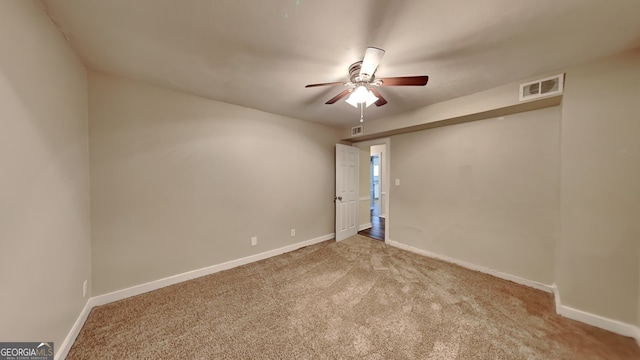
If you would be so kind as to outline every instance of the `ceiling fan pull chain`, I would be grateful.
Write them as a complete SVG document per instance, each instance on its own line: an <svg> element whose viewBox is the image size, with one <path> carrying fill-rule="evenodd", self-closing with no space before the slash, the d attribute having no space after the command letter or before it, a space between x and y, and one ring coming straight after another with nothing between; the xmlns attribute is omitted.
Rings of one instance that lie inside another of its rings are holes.
<svg viewBox="0 0 640 360"><path fill-rule="evenodd" d="M359 103L361 112L360 122L362 123L364 120L363 121L364 111L364 103Z"/></svg>

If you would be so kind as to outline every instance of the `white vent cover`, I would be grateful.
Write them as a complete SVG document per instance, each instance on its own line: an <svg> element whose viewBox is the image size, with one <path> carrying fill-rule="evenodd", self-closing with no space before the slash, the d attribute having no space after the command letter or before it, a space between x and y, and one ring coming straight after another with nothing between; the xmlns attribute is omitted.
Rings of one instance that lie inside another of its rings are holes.
<svg viewBox="0 0 640 360"><path fill-rule="evenodd" d="M352 127L351 130L351 135L352 137L359 136L363 135L363 125L359 125L361 126Z"/></svg>
<svg viewBox="0 0 640 360"><path fill-rule="evenodd" d="M563 90L564 73L531 82L525 83L520 85L520 89L519 100L522 101L537 99L538 98L562 94Z"/></svg>

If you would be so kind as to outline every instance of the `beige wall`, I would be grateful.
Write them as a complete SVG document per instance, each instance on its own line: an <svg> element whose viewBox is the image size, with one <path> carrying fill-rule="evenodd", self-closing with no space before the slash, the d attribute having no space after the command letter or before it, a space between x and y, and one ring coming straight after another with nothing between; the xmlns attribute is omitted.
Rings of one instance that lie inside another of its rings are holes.
<svg viewBox="0 0 640 360"><path fill-rule="evenodd" d="M391 188L391 239L432 252L547 284L557 283L563 305L597 315L631 324L640 324L640 222L637 217L640 212L640 144L638 140L640 105L640 49L588 64L566 69L566 87L561 106L507 116L504 121L492 119L437 128L393 137L392 178L401 178L401 186ZM407 121L415 121L417 115L431 113L426 108L407 115ZM496 90L472 95L475 105L483 94L491 98ZM442 103L436 109L446 112Z"/></svg>
<svg viewBox="0 0 640 360"><path fill-rule="evenodd" d="M637 322L639 280L638 276L640 236L640 51L625 54L568 70L563 105L561 165L562 220L561 247L558 274L558 284L563 304L582 310L632 324Z"/></svg>
<svg viewBox="0 0 640 360"><path fill-rule="evenodd" d="M558 234L559 194L559 133L560 109L556 107L512 115L502 119L497 118L433 129L395 136L391 138L391 179L400 179L400 186L392 184L390 189L391 239L421 249L546 284L553 284L555 247Z"/></svg>
<svg viewBox="0 0 640 360"><path fill-rule="evenodd" d="M638 218L640 211L640 148L638 115L640 111L640 49L591 63L566 69L566 88L561 104L555 106L557 98L539 103L517 103L517 84L511 84L430 106L393 117L370 122L365 128L365 139L419 128L423 130L393 137L391 179L401 178L401 187L391 186L391 239L432 252L547 284L557 283L563 305L597 315L631 324L640 324L640 222ZM439 121L451 126L426 130L425 126ZM496 113L507 115L506 122L488 116ZM537 178L541 170L545 177Z"/></svg>
<svg viewBox="0 0 640 360"><path fill-rule="evenodd" d="M0 299L0 341L54 341L56 348L60 346L86 303L82 295L83 280L91 278L91 262L89 210L89 174L87 92L86 72L53 24L34 1L0 1L0 254L0 283L2 287Z"/></svg>
<svg viewBox="0 0 640 360"><path fill-rule="evenodd" d="M100 294L236 259L334 233L334 145L337 141L337 132L332 128L200 98L98 73L90 73L90 132L93 260L94 270L94 290ZM258 236L258 245L251 247L251 236ZM289 237L291 228L296 228L296 238Z"/></svg>

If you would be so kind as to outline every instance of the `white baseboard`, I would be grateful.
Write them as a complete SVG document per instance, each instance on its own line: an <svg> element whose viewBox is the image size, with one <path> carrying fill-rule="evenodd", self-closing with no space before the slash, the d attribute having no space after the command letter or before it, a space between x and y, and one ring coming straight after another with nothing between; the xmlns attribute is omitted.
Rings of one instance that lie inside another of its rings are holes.
<svg viewBox="0 0 640 360"><path fill-rule="evenodd" d="M55 355L55 360L61 360L65 359L75 340L93 307L103 305L137 295L196 278L208 275L272 257L335 238L335 234L331 233L326 235L280 248L249 256L200 269L195 270L153 281L105 294L96 296L89 299L70 331Z"/></svg>
<svg viewBox="0 0 640 360"><path fill-rule="evenodd" d="M513 275L501 272L482 266L469 263L446 256L434 253L401 243L390 240L386 244L405 250L436 259L441 260L461 266L468 269L484 273L506 280L550 293L553 293L553 286L530 280Z"/></svg>
<svg viewBox="0 0 640 360"><path fill-rule="evenodd" d="M559 290L555 284L554 286L554 294L556 313L564 317L584 323L621 335L634 338L640 347L640 328L636 326L612 319L573 308L562 304Z"/></svg>
<svg viewBox="0 0 640 360"><path fill-rule="evenodd" d="M372 227L372 223L368 223L360 225L358 231L360 231L368 229Z"/></svg>
<svg viewBox="0 0 640 360"><path fill-rule="evenodd" d="M93 298L96 306L127 298L168 286L193 279L233 268L296 250L300 248L335 238L335 234L331 233L320 237L290 245L280 248L218 264L153 281L128 288L97 296Z"/></svg>
<svg viewBox="0 0 640 360"><path fill-rule="evenodd" d="M640 347L640 327L632 325L622 322L562 305L559 291L556 285L548 285L516 276L504 273L485 267L472 264L445 256L437 254L394 241L390 240L386 244L402 249L426 256L462 266L471 270L477 271L491 275L523 285L547 292L553 293L554 298L556 314L593 326L621 335L634 338Z"/></svg>
<svg viewBox="0 0 640 360"><path fill-rule="evenodd" d="M640 345L640 329L637 327L620 321L611 319L598 315L579 310L564 305L555 306L559 309L558 314L564 317L571 319L609 331L618 334L634 338Z"/></svg>
<svg viewBox="0 0 640 360"><path fill-rule="evenodd" d="M79 316L75 322L67 336L61 345L58 349L54 357L55 360L64 360L67 355L86 320L91 310L95 305L92 304L92 298L90 298L85 304Z"/></svg>

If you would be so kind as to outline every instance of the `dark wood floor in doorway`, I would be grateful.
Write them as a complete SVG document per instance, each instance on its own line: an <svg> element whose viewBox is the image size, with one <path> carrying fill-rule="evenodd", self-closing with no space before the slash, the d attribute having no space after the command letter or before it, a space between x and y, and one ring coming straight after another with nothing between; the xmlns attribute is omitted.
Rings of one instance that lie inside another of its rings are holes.
<svg viewBox="0 0 640 360"><path fill-rule="evenodd" d="M371 210L371 221L372 227L358 232L358 234L372 238L378 240L384 241L385 233L385 218L381 218L375 208Z"/></svg>

